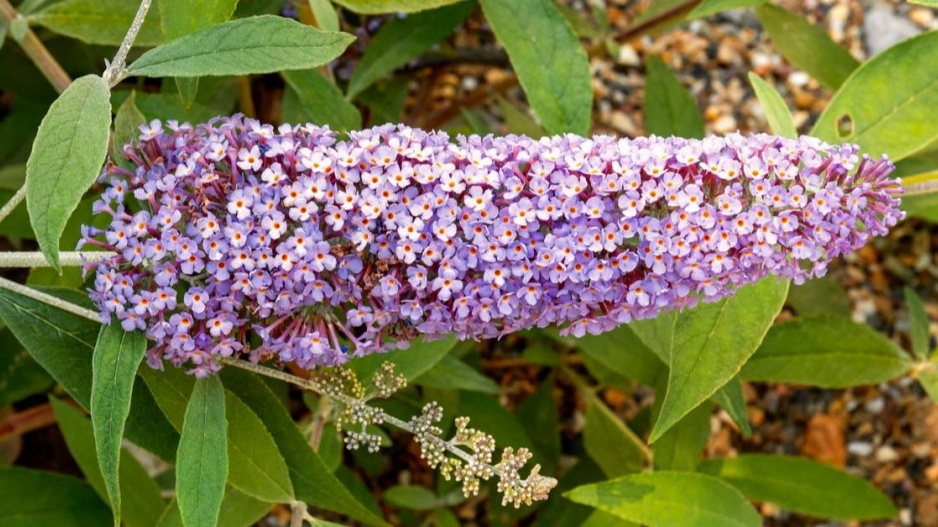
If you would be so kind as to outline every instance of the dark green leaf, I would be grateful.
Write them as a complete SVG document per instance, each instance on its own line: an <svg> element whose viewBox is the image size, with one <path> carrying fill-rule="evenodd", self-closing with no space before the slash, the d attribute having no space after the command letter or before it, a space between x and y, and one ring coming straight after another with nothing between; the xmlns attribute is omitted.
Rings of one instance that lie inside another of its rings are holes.
<svg viewBox="0 0 938 527"><path fill-rule="evenodd" d="M34 394L42 392L51 386L54 381L20 344L13 335L9 328L3 328L0 332L0 342L4 342L4 349L0 356L0 408L8 406L12 403Z"/></svg>
<svg viewBox="0 0 938 527"><path fill-rule="evenodd" d="M176 473L176 492L179 508L185 527L213 527L217 524L228 472L227 426L224 388L218 375L196 381L186 412L177 454Z"/></svg>
<svg viewBox="0 0 938 527"><path fill-rule="evenodd" d="M875 157L886 153L894 162L917 152L938 139L938 120L932 118L931 111L938 103L938 84L931 73L938 65L938 32L931 32L906 40L884 51L857 69L838 91L816 123L812 134L826 141L837 143L849 142L858 144L862 151Z"/></svg>
<svg viewBox="0 0 938 527"><path fill-rule="evenodd" d="M238 2L237 0L158 0L161 31L167 42L195 32L209 26L227 21L234 12Z"/></svg>
<svg viewBox="0 0 938 527"><path fill-rule="evenodd" d="M792 115L783 99L773 87L754 72L749 72L749 80L759 101L771 131L777 135L785 137L794 138L798 136Z"/></svg>
<svg viewBox="0 0 938 527"><path fill-rule="evenodd" d="M443 6L455 3L462 0L335 0L336 3L345 7L354 12L366 14L397 13L396 12L408 13L437 8Z"/></svg>
<svg viewBox="0 0 938 527"><path fill-rule="evenodd" d="M536 139L548 135L544 128L539 124L527 113L513 104L503 97L499 95L497 99L504 123L508 133L523 135Z"/></svg>
<svg viewBox="0 0 938 527"><path fill-rule="evenodd" d="M690 138L700 138L704 136L704 121L695 99L657 55L649 55L646 65L646 81L644 113L646 129L648 133L666 137L675 136Z"/></svg>
<svg viewBox="0 0 938 527"><path fill-rule="evenodd" d="M266 384L257 377L245 371L230 367L223 369L221 375L229 389L251 408L262 421L274 439L288 467L297 500L305 502L309 505L345 514L369 524L383 526L387 524L354 499L347 489L332 475L301 433L285 408Z"/></svg>
<svg viewBox="0 0 938 527"><path fill-rule="evenodd" d="M174 79L184 110L189 111L193 105L198 94L199 78L197 77L178 77Z"/></svg>
<svg viewBox="0 0 938 527"><path fill-rule="evenodd" d="M743 389L739 373L734 378L722 387L713 395L711 399L723 408L738 427L743 435L747 437L753 432L749 420L745 401L743 393Z"/></svg>
<svg viewBox="0 0 938 527"><path fill-rule="evenodd" d="M437 364L414 380L416 384L443 389L452 389L474 391L493 394L498 394L498 387L493 380L479 372L462 361L450 355L445 355Z"/></svg>
<svg viewBox="0 0 938 527"><path fill-rule="evenodd" d="M713 406L710 402L704 402L685 416L667 431L661 437L654 445L654 465L657 470L694 471L702 456L702 451L709 438L711 430L711 417Z"/></svg>
<svg viewBox="0 0 938 527"><path fill-rule="evenodd" d="M283 17L261 16L235 20L211 26L148 51L129 66L129 75L156 77L185 77L259 74L285 70L314 68L324 64L339 56L355 38L349 34L333 32L325 32Z"/></svg>
<svg viewBox="0 0 938 527"><path fill-rule="evenodd" d="M249 527L253 526L267 515L271 508L271 504L261 501L242 493L230 487L226 492L222 502L218 523L219 527ZM183 527L182 518L176 500L173 500L166 508L155 527Z"/></svg>
<svg viewBox="0 0 938 527"><path fill-rule="evenodd" d="M329 125L332 129L342 131L355 130L361 127L361 116L358 110L354 105L347 101L338 87L321 73L314 69L281 72L289 87L296 93L305 112L311 122L321 125Z"/></svg>
<svg viewBox="0 0 938 527"><path fill-rule="evenodd" d="M461 392L459 406L459 414L471 418L470 426L481 429L493 436L500 447L510 446L516 448L523 447L532 448L534 444L526 430L520 423L513 413L509 412L495 397L477 392Z"/></svg>
<svg viewBox="0 0 938 527"><path fill-rule="evenodd" d="M642 469L642 454L636 444L637 439L634 433L630 431L623 421L595 396L589 395L587 399L586 423L583 433L584 449L610 479L627 474L638 472Z"/></svg>
<svg viewBox="0 0 938 527"><path fill-rule="evenodd" d="M54 32L69 36L91 44L118 45L122 42L127 31L131 26L140 3L133 0L64 0L59 2L50 3L46 8L27 17L30 22L46 27ZM162 41L160 29L159 14L151 9L135 41L136 46L154 46Z"/></svg>
<svg viewBox="0 0 938 527"><path fill-rule="evenodd" d="M112 523L111 515L106 505L98 497L88 484L75 478L55 473L16 467L0 469L0 525L7 527L33 527L44 526L67 527L109 527Z"/></svg>
<svg viewBox="0 0 938 527"><path fill-rule="evenodd" d="M119 479L119 467L121 456L121 446L126 420L129 415L133 388L136 372L143 359L147 346L146 337L140 332L128 333L116 324L102 326L93 353L92 372L91 411L97 458L115 517L115 525L120 526L121 497Z"/></svg>
<svg viewBox="0 0 938 527"><path fill-rule="evenodd" d="M111 148L111 158L116 162L127 162L124 158L122 150L124 146L136 140L140 132L139 127L146 123L146 119L136 105L136 92L132 91L130 94L119 107L114 120L114 135Z"/></svg>
<svg viewBox="0 0 938 527"><path fill-rule="evenodd" d="M406 104L409 91L410 78L403 75L399 75L387 82L377 83L359 95L357 99L371 111L371 125L378 125L388 123L396 123L400 121L400 117Z"/></svg>
<svg viewBox="0 0 938 527"><path fill-rule="evenodd" d="M589 133L593 90L587 55L570 26L552 0L517 0L510 2L499 0L480 0L483 11L497 38L507 51L513 67L530 104L549 133L558 134L567 132L585 135Z"/></svg>
<svg viewBox="0 0 938 527"><path fill-rule="evenodd" d="M850 302L843 286L835 280L829 277L825 277L808 281L803 284L792 286L789 291L787 302L796 311L799 316L809 316L827 314L849 318L852 313Z"/></svg>
<svg viewBox="0 0 938 527"><path fill-rule="evenodd" d="M575 343L581 352L614 372L649 386L654 386L661 375L666 374L666 369L661 361L638 337L630 326L623 325L613 330L597 335L586 335L575 340Z"/></svg>
<svg viewBox="0 0 938 527"><path fill-rule="evenodd" d="M92 377L91 367L95 340L100 330L100 325L81 317L5 289L0 289L0 315L18 340L53 378L62 385L69 394L85 408L90 408ZM169 461L173 459L178 436L166 420L160 415L150 392L142 382L136 382L134 388L131 411L126 427L126 435L131 441ZM75 290L59 289L45 289L74 303L81 297L87 303L87 295Z"/></svg>
<svg viewBox="0 0 938 527"><path fill-rule="evenodd" d="M226 391L225 401L227 418L229 425L228 429L229 484L248 495L266 502L277 503L290 503L293 499L293 488L285 461L281 456L273 439L258 416L249 407L230 391Z"/></svg>
<svg viewBox="0 0 938 527"><path fill-rule="evenodd" d="M421 511L435 508L438 504L438 500L435 494L424 487L413 485L398 485L388 489L384 494L384 499L389 503L398 507Z"/></svg>
<svg viewBox="0 0 938 527"><path fill-rule="evenodd" d="M759 346L782 307L787 294L788 282L769 277L755 284L741 288L731 297L712 303L705 303L679 314L674 325L670 350L666 355L671 358L668 385L661 411L651 434L650 441L654 442L671 426L733 378Z"/></svg>
<svg viewBox="0 0 938 527"><path fill-rule="evenodd" d="M532 450L537 458L536 463L541 464L544 473L549 474L555 473L561 453L561 442L557 403L554 394L554 377L548 377L541 384L537 391L521 403L517 408L515 412L517 419L526 430L533 430L538 432L530 435L533 446Z"/></svg>
<svg viewBox="0 0 938 527"><path fill-rule="evenodd" d="M888 338L865 325L855 323L848 319L831 316L816 316L797 319L780 324L771 329L759 348L742 370L742 377L751 380L795 383L830 388L841 388L882 382L906 373L913 366L907 356Z"/></svg>
<svg viewBox="0 0 938 527"><path fill-rule="evenodd" d="M833 90L837 90L857 67L859 63L847 50L832 41L824 29L809 23L802 17L777 6L766 4L757 8L757 13L775 48L790 62L796 67L803 70L816 79L823 85Z"/></svg>
<svg viewBox="0 0 938 527"><path fill-rule="evenodd" d="M397 350L382 354L373 354L350 361L347 365L371 391L370 382L375 373L379 370L385 361L394 364L396 373L405 376L408 381L412 381L428 371L453 349L457 341L453 335L445 339L427 342L422 340L413 341L407 349Z"/></svg>
<svg viewBox="0 0 938 527"><path fill-rule="evenodd" d="M912 344L912 350L917 357L921 360L925 360L931 350L930 343L930 322L921 299L910 286L906 286L904 290L909 319L909 328Z"/></svg>
<svg viewBox="0 0 938 527"><path fill-rule="evenodd" d="M688 16L688 18L699 18L706 17L724 11L741 8L758 6L764 3L766 0L703 0Z"/></svg>
<svg viewBox="0 0 938 527"><path fill-rule="evenodd" d="M774 503L788 510L823 518L866 520L893 518L898 512L888 498L867 481L827 465L805 458L758 454L749 454L734 458L725 458L706 460L698 467L701 472L717 476L739 489L748 497L757 501Z"/></svg>
<svg viewBox="0 0 938 527"><path fill-rule="evenodd" d="M123 498L121 502L121 517L128 527L154 527L163 511L164 504L159 487L135 458L126 451L120 450L120 493ZM89 483L103 500L108 500L108 490L97 459L93 425L81 412L71 405L52 397L50 401L58 426L64 437L69 451L81 469Z"/></svg>
<svg viewBox="0 0 938 527"><path fill-rule="evenodd" d="M220 112L198 103L192 103L187 109L181 99L175 95L154 93L155 94L141 93L135 93L135 104L146 120L157 119L164 121L172 119L194 123L204 122L220 114ZM125 91L114 91L111 95L112 104L117 105L126 100L129 92ZM139 130L135 130L134 139L139 135Z"/></svg>
<svg viewBox="0 0 938 527"><path fill-rule="evenodd" d="M702 474L682 472L655 472L630 475L609 481L579 487L565 494L568 499L606 511L627 520L653 527L758 527L762 525L760 516L739 491L715 477Z"/></svg>
<svg viewBox="0 0 938 527"><path fill-rule="evenodd" d="M39 129L27 166L27 204L32 225L41 249L47 260L59 270L59 241L69 217L79 204L85 192L97 178L106 156L111 117L108 85L100 76L85 76L74 81L51 106Z"/></svg>
<svg viewBox="0 0 938 527"><path fill-rule="evenodd" d="M430 49L433 45L447 37L475 8L475 2L468 1L449 6L423 12L403 18L393 18L381 27L370 42L352 74L347 90L349 98L354 97L372 84Z"/></svg>

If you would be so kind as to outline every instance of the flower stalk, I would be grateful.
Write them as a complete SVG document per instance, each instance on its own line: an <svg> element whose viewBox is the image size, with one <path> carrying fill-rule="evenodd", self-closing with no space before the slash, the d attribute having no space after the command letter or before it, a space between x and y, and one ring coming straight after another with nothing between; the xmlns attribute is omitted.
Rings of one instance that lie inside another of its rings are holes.
<svg viewBox="0 0 938 527"><path fill-rule="evenodd" d="M20 39L14 38L34 64L55 89L59 93L63 92L70 84L72 80L32 30L27 25ZM0 24L9 27L15 23L25 22L23 18L7 0L0 0Z"/></svg>

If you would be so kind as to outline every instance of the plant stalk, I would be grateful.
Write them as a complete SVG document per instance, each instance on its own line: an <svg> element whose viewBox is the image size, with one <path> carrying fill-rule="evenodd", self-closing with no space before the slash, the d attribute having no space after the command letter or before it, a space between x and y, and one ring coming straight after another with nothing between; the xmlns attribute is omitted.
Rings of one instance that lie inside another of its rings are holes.
<svg viewBox="0 0 938 527"><path fill-rule="evenodd" d="M41 252L0 252L0 268L28 268L51 267L51 265L45 258ZM60 262L62 267L76 267L84 265L86 263L98 263L114 256L116 253L104 251L95 251L91 252L64 252L60 253ZM25 196L25 185L20 192ZM3 216L3 211L0 209L0 220Z"/></svg>
<svg viewBox="0 0 938 527"><path fill-rule="evenodd" d="M28 26L21 39L15 39L29 58L51 84L57 92L61 93L71 84L72 80L32 30ZM0 23L10 27L15 20L19 20L23 18L14 8L8 0L0 0Z"/></svg>
<svg viewBox="0 0 938 527"><path fill-rule="evenodd" d="M109 86L114 87L126 76L126 58L144 22L152 0L142 0L131 26L125 36L114 58L105 71L103 75L104 79L108 82Z"/></svg>

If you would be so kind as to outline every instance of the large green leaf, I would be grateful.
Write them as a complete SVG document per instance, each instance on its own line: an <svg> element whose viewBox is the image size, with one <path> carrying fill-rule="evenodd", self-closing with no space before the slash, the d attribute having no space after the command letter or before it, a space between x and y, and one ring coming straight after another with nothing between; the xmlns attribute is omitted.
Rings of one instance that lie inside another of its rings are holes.
<svg viewBox="0 0 938 527"><path fill-rule="evenodd" d="M43 26L55 32L75 38L91 44L119 45L132 24L139 5L136 0L64 0L59 2L49 2L46 8L28 16L29 22ZM159 14L151 9L135 41L136 46L152 46L160 43L162 39L160 29Z"/></svg>
<svg viewBox="0 0 938 527"><path fill-rule="evenodd" d="M16 467L0 469L0 525L7 527L31 527L44 526L67 527L109 527L112 523L111 515L106 505L98 497L88 484L73 477L55 473Z"/></svg>
<svg viewBox="0 0 938 527"><path fill-rule="evenodd" d="M497 394L499 390L497 385L493 380L457 358L450 355L446 355L430 369L415 379L415 383L419 385L442 389L450 389L474 391L493 394Z"/></svg>
<svg viewBox="0 0 938 527"><path fill-rule="evenodd" d="M348 515L360 521L373 525L383 526L387 524L360 504L325 466L322 460L310 446L285 408L267 385L258 377L240 369L229 367L220 372L227 387L246 403L263 422L278 446L280 453L286 461L297 500L318 507Z"/></svg>
<svg viewBox="0 0 938 527"><path fill-rule="evenodd" d="M642 469L642 454L636 444L635 435L628 428L624 422L596 397L589 395L587 399L586 421L583 433L584 448L591 458L596 461L606 475L611 478L637 472Z"/></svg>
<svg viewBox="0 0 938 527"><path fill-rule="evenodd" d="M749 454L734 458L723 458L706 460L700 464L698 471L720 477L740 490L751 499L773 503L789 510L822 518L861 520L885 519L894 517L898 512L888 498L867 481L827 465L805 458L760 454Z"/></svg>
<svg viewBox="0 0 938 527"><path fill-rule="evenodd" d="M120 454L120 490L123 497L120 507L122 521L129 527L153 527L163 512L164 504L159 486L133 456L122 450ZM109 491L97 460L93 425L81 412L71 405L53 397L50 400L58 426L64 437L69 451L81 469L89 483L103 500L109 500Z"/></svg>
<svg viewBox="0 0 938 527"><path fill-rule="evenodd" d="M97 458L115 517L115 525L120 525L121 499L119 480L119 468L121 457L121 443L127 418L129 414L136 371L143 359L147 346L147 338L140 332L127 333L119 324L102 325L94 350L92 365L91 418L93 424Z"/></svg>
<svg viewBox="0 0 938 527"><path fill-rule="evenodd" d="M787 295L788 283L769 276L755 284L741 288L732 296L713 303L705 303L677 315L672 330L670 351L666 355L671 358L668 385L661 411L650 436L650 441L654 442L671 426L733 378L759 346L782 307Z"/></svg>
<svg viewBox="0 0 938 527"><path fill-rule="evenodd" d="M229 425L228 453L230 465L229 483L243 492L263 501L275 503L288 503L293 500L294 494L288 468L273 439L258 416L240 399L229 391L225 391L226 413Z"/></svg>
<svg viewBox="0 0 938 527"><path fill-rule="evenodd" d="M373 354L350 361L347 365L371 391L370 381L375 373L379 371L384 362L391 362L395 367L395 372L405 377L408 381L412 381L428 371L453 349L457 341L454 335L447 338L428 342L421 339L413 342L408 348L381 354Z"/></svg>
<svg viewBox="0 0 938 527"><path fill-rule="evenodd" d="M517 408L515 412L517 419L526 430L534 430L539 432L530 434L534 452L539 456L535 462L541 464L544 473L553 474L556 470L561 453L561 444L560 429L557 402L554 395L554 380L552 376L544 380L536 392L522 402Z"/></svg>
<svg viewBox="0 0 938 527"><path fill-rule="evenodd" d="M247 405L231 392L226 392L226 417L229 424L227 445L229 462L228 483L242 492L257 499L272 503L293 501L293 489L285 461L278 451L277 445L259 417ZM175 368L169 368L165 371L141 370L141 375L154 395L157 404L175 428L181 429L195 381L192 377Z"/></svg>
<svg viewBox="0 0 938 527"><path fill-rule="evenodd" d="M655 386L660 376L667 373L663 363L654 353L636 334L630 326L623 325L613 330L597 335L586 335L576 339L574 343L584 355L588 356L609 369L627 378L635 380L649 386Z"/></svg>
<svg viewBox="0 0 938 527"><path fill-rule="evenodd" d="M263 502L230 487L225 494L221 507L217 526L224 527L250 527L256 525L258 521L265 517L272 507L270 503ZM173 500L165 509L156 527L184 527L177 501Z"/></svg>
<svg viewBox="0 0 938 527"><path fill-rule="evenodd" d="M348 87L348 96L353 97L386 75L427 51L435 44L449 35L475 8L475 2L465 1L454 5L423 12L403 18L393 18L380 29L369 43L364 54L352 74Z"/></svg>
<svg viewBox="0 0 938 527"><path fill-rule="evenodd" d="M815 316L800 318L777 325L771 329L757 351L742 369L742 377L751 380L798 383L829 388L840 388L882 382L906 373L913 364L897 345L881 334L862 324L855 323L848 319L832 316Z"/></svg>
<svg viewBox="0 0 938 527"><path fill-rule="evenodd" d="M797 132L792 115L785 102L773 87L754 72L750 72L748 77L761 106L771 131L777 135L792 138L797 137Z"/></svg>
<svg viewBox="0 0 938 527"><path fill-rule="evenodd" d="M688 16L688 18L697 18L706 17L724 11L741 8L759 6L767 0L703 0Z"/></svg>
<svg viewBox="0 0 938 527"><path fill-rule="evenodd" d="M157 77L184 77L259 74L285 70L315 68L339 56L354 39L350 34L322 31L283 17L271 16L260 16L217 24L190 34L146 52L129 66L129 75Z"/></svg>
<svg viewBox="0 0 938 527"><path fill-rule="evenodd" d="M646 81L644 113L646 130L651 134L662 136L675 136L691 138L700 138L704 136L704 121L695 99L657 55L649 55L646 65Z"/></svg>
<svg viewBox="0 0 938 527"><path fill-rule="evenodd" d="M208 107L197 102L192 103L186 106L179 96L165 93L138 93L134 92L134 104L146 120L157 119L164 121L173 119L195 123L204 122L219 115L219 111ZM130 92L122 90L116 90L111 93L112 104L116 106L124 104L129 97ZM131 138L136 138L139 134L139 130L135 128L130 132L135 132ZM206 84L203 78L202 85Z"/></svg>
<svg viewBox="0 0 938 527"><path fill-rule="evenodd" d="M89 75L75 80L52 105L41 124L27 166L27 205L32 226L43 254L59 270L59 241L69 217L77 207L85 192L97 178L106 156L111 117L108 85L101 77Z"/></svg>
<svg viewBox="0 0 938 527"><path fill-rule="evenodd" d="M803 70L830 89L836 90L858 66L859 62L844 48L833 42L824 29L809 23L803 17L771 4L766 4L757 8L756 12L764 28L768 33L775 48L790 62L796 67Z"/></svg>
<svg viewBox="0 0 938 527"><path fill-rule="evenodd" d="M653 527L758 527L762 525L760 516L739 491L714 476L684 472L655 472L630 475L609 481L577 487L564 495L575 502L585 504L613 514L627 520Z"/></svg>
<svg viewBox="0 0 938 527"><path fill-rule="evenodd" d="M518 0L507 2L500 0L480 0L483 11L497 38L506 50L530 105L534 109L547 131L552 134L569 133L588 135L592 105L592 83L587 54L567 21L552 0Z"/></svg>
<svg viewBox="0 0 938 527"><path fill-rule="evenodd" d="M100 325L84 318L0 287L0 315L18 340L41 366L77 401L85 408L90 408L91 400L93 352ZM168 461L174 460L178 435L160 413L149 390L141 380L134 384L131 412L126 425L126 435L128 439ZM81 296L87 301L87 296L78 291L61 289L45 289L72 302L78 302Z"/></svg>
<svg viewBox="0 0 938 527"><path fill-rule="evenodd" d="M704 402L685 416L660 437L653 447L655 469L663 470L693 471L701 458L703 449L709 439L711 430L711 416L714 405L709 402Z"/></svg>
<svg viewBox="0 0 938 527"><path fill-rule="evenodd" d="M228 473L227 429L225 391L218 375L196 381L186 412L177 454L176 473L176 494L178 504L185 527L214 527L217 523Z"/></svg>
<svg viewBox="0 0 938 527"><path fill-rule="evenodd" d="M329 125L332 129L342 131L355 130L361 127L361 115L357 108L346 99L338 87L321 73L314 69L307 69L281 72L288 85L296 94L308 120L319 125Z"/></svg>
<svg viewBox="0 0 938 527"><path fill-rule="evenodd" d="M335 0L335 3L343 6L354 12L365 14L375 14L400 12L407 13L431 9L455 3L462 0Z"/></svg>
<svg viewBox="0 0 938 527"><path fill-rule="evenodd" d="M787 303L796 311L799 316L807 316L827 314L849 318L852 313L851 305L845 289L839 282L828 276L823 278L813 279L799 285L795 285L790 288Z"/></svg>
<svg viewBox="0 0 938 527"><path fill-rule="evenodd" d="M858 68L838 91L816 123L811 134L830 142L849 142L858 144L863 151L873 156L887 154L894 162L917 152L938 139L938 120L933 118L932 111L938 104L938 84L933 73L938 66L938 32L929 32L902 42L884 51Z"/></svg>

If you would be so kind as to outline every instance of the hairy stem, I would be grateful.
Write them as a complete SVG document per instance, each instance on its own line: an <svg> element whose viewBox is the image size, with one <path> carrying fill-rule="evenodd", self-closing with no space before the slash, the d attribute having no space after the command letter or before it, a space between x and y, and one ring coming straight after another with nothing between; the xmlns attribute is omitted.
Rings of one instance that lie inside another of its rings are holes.
<svg viewBox="0 0 938 527"><path fill-rule="evenodd" d="M938 193L938 171L914 175L902 179L903 196L920 195Z"/></svg>
<svg viewBox="0 0 938 527"><path fill-rule="evenodd" d="M60 94L71 84L72 80L31 29L27 28L22 38L16 40L22 49L44 76ZM16 20L22 19L21 15L15 10L8 0L0 0L0 23L9 27Z"/></svg>
<svg viewBox="0 0 938 527"><path fill-rule="evenodd" d="M119 83L126 75L126 59L135 39L143 24L152 0L142 0L134 19L113 60L109 65L104 73L104 77L108 84L112 87Z"/></svg>
<svg viewBox="0 0 938 527"><path fill-rule="evenodd" d="M26 185L24 185L10 198L11 199L0 208L0 221L2 221L26 198ZM6 0L0 0L2 2Z"/></svg>
<svg viewBox="0 0 938 527"><path fill-rule="evenodd" d="M102 322L100 315L96 312L76 305L72 303L58 298L54 296L4 278L0 277L0 287L22 295L39 301L67 312L83 317L98 323Z"/></svg>
<svg viewBox="0 0 938 527"><path fill-rule="evenodd" d="M41 252L0 252L0 268L20 268L51 267L51 265L46 259ZM86 263L96 263L107 259L113 257L115 253L103 251L95 251L93 252L64 252L60 253L60 262L62 267L76 267L81 266ZM0 209L0 221L4 217L3 209ZM22 193L25 197L25 185L18 193Z"/></svg>

